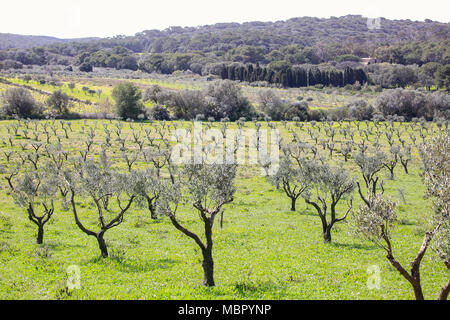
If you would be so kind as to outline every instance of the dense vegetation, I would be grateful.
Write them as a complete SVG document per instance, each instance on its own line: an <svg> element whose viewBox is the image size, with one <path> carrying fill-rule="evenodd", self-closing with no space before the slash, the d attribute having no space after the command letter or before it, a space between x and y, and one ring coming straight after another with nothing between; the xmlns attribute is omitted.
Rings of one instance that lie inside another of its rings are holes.
<svg viewBox="0 0 450 320"><path fill-rule="evenodd" d="M20 68L24 65L75 65L82 66L80 70L90 72L92 67L103 67L169 74L178 70L188 70L200 74L221 74L217 70L223 63L227 65L235 63L268 65L272 63L295 65L308 64L330 64L341 72L349 65L358 65L362 57L372 57L384 62L397 64L422 66L430 63L435 64L421 70L422 78L426 75L434 79L434 73L450 63L449 42L449 25L432 21L414 22L407 20L393 20L381 19L381 29L372 30L367 28L367 18L349 15L344 17L323 19L305 17L275 22L224 23L195 28L172 27L162 31L156 30L148 30L129 37L120 36L112 38L87 41L62 42L25 49L16 48L0 51L0 69ZM329 85L339 85L340 81L335 79L330 75L331 79L313 81L318 84ZM229 72L225 78L243 80L243 76L231 76ZM286 85L292 85L281 79L276 82ZM403 85L394 81L394 85Z"/></svg>
<svg viewBox="0 0 450 320"><path fill-rule="evenodd" d="M241 65L223 65L220 69L220 75L222 79L238 80L248 82L266 82L270 84L278 84L284 87L331 86L337 87L339 86L354 85L357 81L360 85L367 83L368 79L366 73L360 68L354 69L348 66L342 71L335 68L321 68L310 66L296 66L292 67L288 64L281 62L269 64L268 68L261 68L257 63L255 67L253 64Z"/></svg>
<svg viewBox="0 0 450 320"><path fill-rule="evenodd" d="M97 38L91 38L69 39L62 39L53 37L45 36L20 35L7 33L0 33L0 50L15 48L20 49L25 49L35 47L48 45L54 43L60 42L79 41L87 41L94 40Z"/></svg>
<svg viewBox="0 0 450 320"><path fill-rule="evenodd" d="M180 119L187 120L191 119L214 121L230 120L235 121L239 119L317 121L334 120L378 120L395 119L401 121L433 120L441 123L450 119L450 97L444 92L407 89L398 88L378 91L377 87L361 86L358 81L341 89L352 98L347 102L337 106L323 105L319 108L312 106L316 103L309 95L311 91L316 93L320 99L329 95L329 89L309 88L301 88L286 95L290 90L261 87L256 87L253 93L249 92L250 87L244 87L235 82L228 80L205 81L201 88L170 88L156 84L150 85L142 85L145 81L132 82L101 80L109 86L91 88L85 85L81 86L64 78L45 79L42 75L32 76L27 74L18 78L0 79L7 87L1 98L0 117L7 118L27 117L32 118L82 118L91 117L102 118L170 120ZM86 104L93 112L89 114L73 112L73 105ZM36 101L30 92L46 96L40 101Z"/></svg>

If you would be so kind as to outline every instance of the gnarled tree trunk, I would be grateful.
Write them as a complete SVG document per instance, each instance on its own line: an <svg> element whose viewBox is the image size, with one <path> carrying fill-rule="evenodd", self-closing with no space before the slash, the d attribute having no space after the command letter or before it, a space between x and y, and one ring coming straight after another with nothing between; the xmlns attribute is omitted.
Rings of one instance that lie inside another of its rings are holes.
<svg viewBox="0 0 450 320"><path fill-rule="evenodd" d="M150 212L152 220L153 219L157 219L156 208L156 204L153 202L156 201L155 197L151 198L150 196L146 195L147 202L148 204L148 208Z"/></svg>
<svg viewBox="0 0 450 320"><path fill-rule="evenodd" d="M104 233L100 232L96 237L98 242L101 253L101 256L104 258L108 257L108 252L106 244L104 238Z"/></svg>
<svg viewBox="0 0 450 320"><path fill-rule="evenodd" d="M324 227L323 231L323 235L324 243L331 243L331 227L329 226L325 226L327 227Z"/></svg>
<svg viewBox="0 0 450 320"><path fill-rule="evenodd" d="M37 243L37 244L41 244L43 243L44 231L44 225L42 224L40 225L38 225Z"/></svg>
<svg viewBox="0 0 450 320"><path fill-rule="evenodd" d="M296 211L296 198L292 197L291 200L291 211Z"/></svg>
<svg viewBox="0 0 450 320"><path fill-rule="evenodd" d="M204 273L203 280L203 285L208 286L215 286L214 277L213 278L214 270L214 264L212 254L212 250L209 248L207 248L203 250L202 249L203 259L202 265Z"/></svg>

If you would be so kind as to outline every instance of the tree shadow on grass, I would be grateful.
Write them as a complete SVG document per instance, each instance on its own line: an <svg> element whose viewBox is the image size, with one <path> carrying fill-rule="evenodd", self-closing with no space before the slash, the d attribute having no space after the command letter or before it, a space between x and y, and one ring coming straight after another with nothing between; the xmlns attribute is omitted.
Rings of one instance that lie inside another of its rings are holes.
<svg viewBox="0 0 450 320"><path fill-rule="evenodd" d="M129 260L123 259L111 258L117 262L115 265L118 270L122 272L133 273L145 272L172 268L175 264L179 263L179 261L171 259L166 258L166 259L153 260L149 261L134 261L130 262Z"/></svg>
<svg viewBox="0 0 450 320"><path fill-rule="evenodd" d="M49 242L43 244L49 246L47 247L54 251L63 251L70 248L82 248L86 247L80 244L72 244L60 243Z"/></svg>
<svg viewBox="0 0 450 320"><path fill-rule="evenodd" d="M308 210L301 210L297 209L296 211L286 211L286 213L291 214L293 214L303 216L317 216L318 218L318 214L316 212L312 212Z"/></svg>
<svg viewBox="0 0 450 320"><path fill-rule="evenodd" d="M411 220L410 220L403 218L404 219L400 219L399 222L400 225L407 225L411 226L412 225L416 225L417 223Z"/></svg>
<svg viewBox="0 0 450 320"><path fill-rule="evenodd" d="M256 298L265 296L266 293L270 293L275 296L281 298L285 295L287 289L287 285L284 283L279 283L271 281L258 282L248 281L244 281L242 282L238 282L234 284L234 292L238 295L243 298Z"/></svg>
<svg viewBox="0 0 450 320"><path fill-rule="evenodd" d="M100 256L87 260L85 264L96 264L107 263L113 268L120 272L133 273L137 273L146 272L164 269L170 269L176 264L180 263L180 261L166 258L164 259L152 260L148 261L134 260L127 259L126 257L111 256L107 258L104 258Z"/></svg>
<svg viewBox="0 0 450 320"><path fill-rule="evenodd" d="M376 246L372 245L362 244L354 243L350 244L344 243L332 242L330 245L335 247L342 248L360 249L365 250L376 250L377 248Z"/></svg>

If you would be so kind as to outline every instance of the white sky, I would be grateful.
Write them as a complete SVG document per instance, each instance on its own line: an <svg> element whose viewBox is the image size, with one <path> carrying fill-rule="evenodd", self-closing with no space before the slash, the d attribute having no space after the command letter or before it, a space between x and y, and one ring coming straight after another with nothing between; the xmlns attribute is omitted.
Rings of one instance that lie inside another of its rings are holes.
<svg viewBox="0 0 450 320"><path fill-rule="evenodd" d="M293 17L310 16L319 17L342 16L348 14L360 14L366 17L383 17L391 19L406 19L422 21L426 18L442 22L450 22L450 0L411 0L407 1L387 0L267 0L145 0L73 0L69 1L57 0L0 0L0 33L12 33L32 35L44 35L68 38L96 36L103 37L118 35L133 35L138 32L150 29L164 29L170 26L195 26L225 22L269 21L285 20Z"/></svg>

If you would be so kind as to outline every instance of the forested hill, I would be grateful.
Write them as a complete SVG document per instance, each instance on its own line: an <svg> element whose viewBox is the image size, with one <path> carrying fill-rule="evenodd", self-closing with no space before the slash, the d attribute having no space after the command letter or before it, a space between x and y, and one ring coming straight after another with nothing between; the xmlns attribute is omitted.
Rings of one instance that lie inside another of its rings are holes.
<svg viewBox="0 0 450 320"><path fill-rule="evenodd" d="M450 24L431 21L390 20L381 18L378 29L368 29L367 19L359 15L348 15L342 17L320 18L304 17L274 22L222 23L197 27L171 27L164 30L147 30L132 36L119 36L88 41L61 41L44 46L22 49L0 50L0 69L19 68L23 65L73 65L82 66L79 70L88 71L95 67L106 67L120 69L141 70L147 72L171 73L178 70L190 70L196 73L209 73L214 64L231 63L250 63L264 65L281 61L292 65L303 64L318 64L332 62L358 62L364 57L373 57L381 61L407 65L415 64L420 66L427 63L434 62L445 65L450 63ZM0 48L5 45L2 41L0 36Z"/></svg>
<svg viewBox="0 0 450 320"><path fill-rule="evenodd" d="M87 41L96 40L99 38L91 38L69 39L62 39L54 37L44 36L26 35L22 35L7 33L0 33L0 50L12 48L24 49L29 48L40 46L45 46L54 43L63 42L78 41L82 42Z"/></svg>
<svg viewBox="0 0 450 320"><path fill-rule="evenodd" d="M341 17L322 18L305 17L293 18L286 21L268 22L226 23L221 23L194 28L190 27L172 27L162 31L154 30L145 31L123 40L131 50L157 52L184 52L196 50L205 52L222 50L226 51L244 45L262 47L268 51L292 44L298 44L310 47L320 43L347 44L383 44L407 41L418 41L447 40L450 36L450 24L430 21L421 22L406 20L390 20L381 18L380 29L370 30L367 25L367 18L357 15L349 15Z"/></svg>

